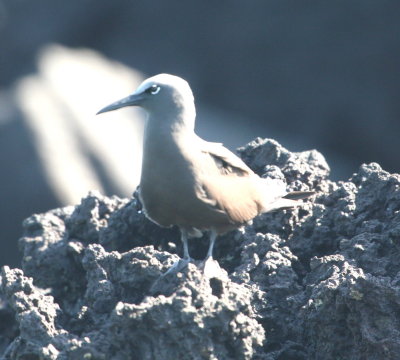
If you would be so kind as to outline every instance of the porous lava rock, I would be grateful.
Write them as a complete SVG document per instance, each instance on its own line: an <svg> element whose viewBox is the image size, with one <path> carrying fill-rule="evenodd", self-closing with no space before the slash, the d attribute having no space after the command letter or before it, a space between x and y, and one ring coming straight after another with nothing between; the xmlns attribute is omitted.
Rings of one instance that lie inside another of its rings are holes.
<svg viewBox="0 0 400 360"><path fill-rule="evenodd" d="M377 163L365 164L347 181L333 182L328 179L329 167L318 151L291 153L272 139L256 139L238 151L247 164L262 177L286 178L290 190L315 190L317 194L298 209L263 214L243 228L220 237L216 243L215 256L221 266L206 277L201 269L207 246L207 238L190 240L191 255L196 259L182 270L167 272L179 258L181 247L177 230L160 228L146 219L136 195L129 199L109 198L92 191L79 205L54 210L28 218L24 223L24 235L19 242L23 255L22 269L2 268L0 299L0 348L5 359L235 359L281 360L292 359L397 359L400 352L400 176L384 172Z"/></svg>

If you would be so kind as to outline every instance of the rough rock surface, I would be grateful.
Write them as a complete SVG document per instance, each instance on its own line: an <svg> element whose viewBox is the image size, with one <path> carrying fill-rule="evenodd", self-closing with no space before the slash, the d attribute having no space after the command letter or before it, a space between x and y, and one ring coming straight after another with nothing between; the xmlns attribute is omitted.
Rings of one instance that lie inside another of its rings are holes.
<svg viewBox="0 0 400 360"><path fill-rule="evenodd" d="M20 241L23 257L22 270L3 267L1 275L0 306L0 348L5 359L254 359L262 360L311 359L398 359L400 351L400 176L383 171L377 164L364 165L346 182L329 182L329 168L322 155L315 151L291 153L272 140L257 139L239 150L243 159L260 175L286 178L290 189L314 189L318 192L313 201L296 210L264 214L242 229L222 236L216 243L215 256L222 268L210 277L203 276L199 260L182 271L164 274L178 258L181 248L177 231L159 228L144 217L137 199L106 198L96 193L89 194L78 206L58 209L28 218L24 223L25 235ZM197 260L205 256L207 239L190 241L191 252Z"/></svg>

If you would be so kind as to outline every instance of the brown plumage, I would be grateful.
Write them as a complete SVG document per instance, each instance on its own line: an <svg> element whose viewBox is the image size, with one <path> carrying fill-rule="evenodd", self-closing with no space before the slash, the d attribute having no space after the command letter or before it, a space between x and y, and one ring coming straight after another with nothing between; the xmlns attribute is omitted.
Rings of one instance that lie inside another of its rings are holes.
<svg viewBox="0 0 400 360"><path fill-rule="evenodd" d="M217 235L241 226L261 213L282 208L289 208L299 205L298 200L310 196L313 192L297 192L287 193L285 183L279 180L263 179L257 175L239 158L221 144L208 142L198 137L194 132L195 112L193 96L189 86L183 79L168 74L160 74L144 81L134 94L102 109L99 113L118 109L124 106L140 106L146 110L149 116L144 137L142 168L139 194L147 217L161 226L168 227L176 224L181 230L184 247L184 258L189 260L187 241L188 237L201 235L202 231L211 230L210 247L207 256L212 258L212 249Z"/></svg>

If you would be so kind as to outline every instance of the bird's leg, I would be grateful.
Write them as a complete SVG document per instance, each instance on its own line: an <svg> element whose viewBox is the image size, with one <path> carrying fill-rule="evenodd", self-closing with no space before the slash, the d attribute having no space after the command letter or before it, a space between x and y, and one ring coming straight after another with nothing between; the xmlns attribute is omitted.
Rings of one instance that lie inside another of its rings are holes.
<svg viewBox="0 0 400 360"><path fill-rule="evenodd" d="M188 247L188 233L185 229L181 229L181 240L183 244L183 260L184 260L188 262L190 261L190 257Z"/></svg>
<svg viewBox="0 0 400 360"><path fill-rule="evenodd" d="M188 264L191 260L189 253L188 246L188 232L185 228L180 228L181 236L181 240L183 244L183 258L174 263L172 267L165 273L162 275L165 276L171 274L176 273L184 269Z"/></svg>
<svg viewBox="0 0 400 360"><path fill-rule="evenodd" d="M215 230L211 230L210 237L210 241L208 251L207 253L206 260L210 258L212 259L213 258L212 253L213 253L213 249L217 236L217 232Z"/></svg>
<svg viewBox="0 0 400 360"><path fill-rule="evenodd" d="M211 278L220 276L221 272L221 269L217 261L213 259L212 252L213 254L213 248L217 237L217 233L215 230L211 230L210 237L210 242L206 258L203 263L202 266L203 270L203 274L207 277Z"/></svg>

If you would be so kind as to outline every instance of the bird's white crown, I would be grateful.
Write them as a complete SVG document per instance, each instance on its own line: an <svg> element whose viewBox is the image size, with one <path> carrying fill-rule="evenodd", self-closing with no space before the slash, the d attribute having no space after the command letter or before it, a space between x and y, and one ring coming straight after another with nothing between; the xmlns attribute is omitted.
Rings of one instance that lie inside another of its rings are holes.
<svg viewBox="0 0 400 360"><path fill-rule="evenodd" d="M142 83L137 89L134 93L140 93L144 91L150 87L154 85L158 85L162 88L170 89L170 91L175 91L181 95L184 99L193 100L193 94L188 82L181 78L177 76L172 75L163 73L164 74L159 74L152 77L146 79Z"/></svg>

